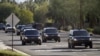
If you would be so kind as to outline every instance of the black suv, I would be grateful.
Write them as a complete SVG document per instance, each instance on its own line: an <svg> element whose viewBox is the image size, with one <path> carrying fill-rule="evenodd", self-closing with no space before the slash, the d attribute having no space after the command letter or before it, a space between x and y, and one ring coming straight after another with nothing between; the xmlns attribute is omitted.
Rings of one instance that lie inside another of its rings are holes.
<svg viewBox="0 0 100 56"><path fill-rule="evenodd" d="M32 43L33 42L40 45L42 44L42 39L39 32L37 31L39 30L33 29L25 29L22 34L22 45L26 45L26 43Z"/></svg>
<svg viewBox="0 0 100 56"><path fill-rule="evenodd" d="M47 42L47 40L52 40L53 38L56 42L60 42L60 34L59 36L57 28L51 27L48 27L44 28L42 32L42 36L43 42Z"/></svg>
<svg viewBox="0 0 100 56"><path fill-rule="evenodd" d="M34 29L31 27L27 27L25 26L21 28L20 31L20 40L22 40L22 33L23 33L25 29Z"/></svg>
<svg viewBox="0 0 100 56"><path fill-rule="evenodd" d="M69 34L68 43L68 47L70 48L74 48L76 46L85 46L86 49L88 46L91 48L93 47L92 43L91 36L86 30L82 29L76 29L74 30L70 30Z"/></svg>
<svg viewBox="0 0 100 56"><path fill-rule="evenodd" d="M21 31L21 28L25 26L26 25L17 25L16 30L16 34L19 35L20 35Z"/></svg>
<svg viewBox="0 0 100 56"><path fill-rule="evenodd" d="M5 30L5 25L2 23L0 23L0 30Z"/></svg>

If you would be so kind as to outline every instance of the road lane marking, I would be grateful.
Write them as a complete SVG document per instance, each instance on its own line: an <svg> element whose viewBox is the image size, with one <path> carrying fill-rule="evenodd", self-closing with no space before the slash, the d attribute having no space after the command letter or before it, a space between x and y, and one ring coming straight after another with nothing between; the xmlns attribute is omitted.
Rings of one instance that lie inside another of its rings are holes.
<svg viewBox="0 0 100 56"><path fill-rule="evenodd" d="M45 50L39 49L41 50L38 49L33 51L38 52L91 52L96 51L100 51L100 49L76 49L78 50L74 49L56 49L58 50L52 49L43 49Z"/></svg>

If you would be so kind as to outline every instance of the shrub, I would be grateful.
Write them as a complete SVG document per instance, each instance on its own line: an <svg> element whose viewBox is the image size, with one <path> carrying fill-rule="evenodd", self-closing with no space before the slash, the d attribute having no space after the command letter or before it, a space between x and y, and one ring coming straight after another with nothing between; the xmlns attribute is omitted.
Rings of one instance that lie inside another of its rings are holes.
<svg viewBox="0 0 100 56"><path fill-rule="evenodd" d="M95 27L93 31L94 34L100 34L100 27Z"/></svg>
<svg viewBox="0 0 100 56"><path fill-rule="evenodd" d="M93 32L93 29L91 28L87 28L86 30L91 33Z"/></svg>

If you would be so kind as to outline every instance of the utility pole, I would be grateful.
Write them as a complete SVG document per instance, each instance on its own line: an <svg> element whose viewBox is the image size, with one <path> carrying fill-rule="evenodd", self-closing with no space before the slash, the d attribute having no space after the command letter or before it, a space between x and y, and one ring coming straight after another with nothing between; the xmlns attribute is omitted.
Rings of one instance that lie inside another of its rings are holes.
<svg viewBox="0 0 100 56"><path fill-rule="evenodd" d="M84 27L84 22L83 17L82 6L83 2L84 1L80 0L80 20L79 27L80 29Z"/></svg>

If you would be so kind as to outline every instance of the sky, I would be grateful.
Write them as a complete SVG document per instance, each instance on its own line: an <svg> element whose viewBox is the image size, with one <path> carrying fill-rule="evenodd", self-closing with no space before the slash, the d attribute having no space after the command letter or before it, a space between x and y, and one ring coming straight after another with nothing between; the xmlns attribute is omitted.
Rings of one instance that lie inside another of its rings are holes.
<svg viewBox="0 0 100 56"><path fill-rule="evenodd" d="M16 0L18 3L26 1L24 0Z"/></svg>

